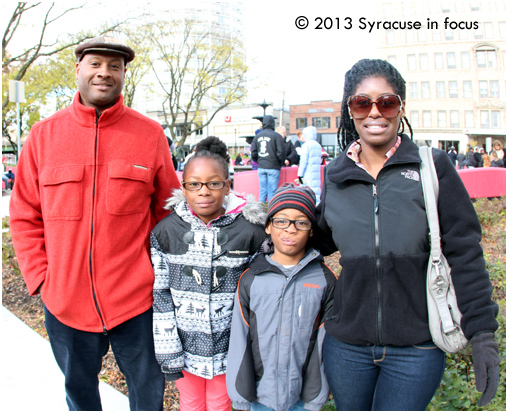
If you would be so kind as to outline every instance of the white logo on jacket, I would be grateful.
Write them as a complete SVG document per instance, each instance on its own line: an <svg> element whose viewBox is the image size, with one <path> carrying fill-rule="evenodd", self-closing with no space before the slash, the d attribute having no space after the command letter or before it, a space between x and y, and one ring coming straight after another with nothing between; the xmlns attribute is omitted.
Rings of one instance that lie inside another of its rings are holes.
<svg viewBox="0 0 508 413"><path fill-rule="evenodd" d="M402 171L401 174L402 175L407 179L410 179L419 182L420 180L420 176L418 171L412 170L408 170L406 171Z"/></svg>

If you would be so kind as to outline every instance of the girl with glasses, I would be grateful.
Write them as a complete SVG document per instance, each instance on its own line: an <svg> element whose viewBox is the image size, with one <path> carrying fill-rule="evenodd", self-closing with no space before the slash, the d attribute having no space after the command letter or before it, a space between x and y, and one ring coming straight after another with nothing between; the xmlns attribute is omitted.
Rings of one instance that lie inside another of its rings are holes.
<svg viewBox="0 0 508 413"><path fill-rule="evenodd" d="M338 410L425 410L441 381L445 366L445 355L432 341L428 323L426 288L427 265L429 258L429 232L419 170L421 161L417 145L412 142L412 130L405 116L405 81L397 70L386 61L365 59L358 62L346 73L338 140L343 153L326 167L321 202L318 208L319 226L333 241L332 249L321 246L322 253L340 249L342 270L336 285L332 312L325 323L326 333L323 352L326 375ZM491 299L492 286L486 269L481 246L481 228L467 191L445 152L433 148L433 156L439 180L439 194L438 203L443 251L452 269L452 277L462 315L462 326L467 338L471 340L477 387L483 393L478 405L486 405L495 394L499 378L498 346L494 340L498 307ZM411 138L403 133L407 125Z"/></svg>
<svg viewBox="0 0 508 413"><path fill-rule="evenodd" d="M207 137L196 146L196 153L184 164L182 189L175 191L165 207L173 212L156 225L151 236L151 257L155 274L154 293L154 314L153 325L156 356L167 381L175 381L180 394L180 411L231 410L231 402L227 394L225 378L234 297L239 277L246 268L250 258L259 250L266 237L264 230L264 213L260 205L251 198L245 199L231 192L227 161L229 157L226 146L218 137Z"/></svg>

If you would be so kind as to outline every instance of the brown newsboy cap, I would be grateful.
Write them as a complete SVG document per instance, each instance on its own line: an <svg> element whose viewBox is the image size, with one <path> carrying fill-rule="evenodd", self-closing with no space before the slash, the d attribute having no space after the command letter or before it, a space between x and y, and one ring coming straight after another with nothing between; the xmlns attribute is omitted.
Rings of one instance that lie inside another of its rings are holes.
<svg viewBox="0 0 508 413"><path fill-rule="evenodd" d="M135 56L134 50L124 43L115 38L107 36L101 36L86 41L78 45L75 50L75 54L78 61L81 61L84 55L91 52L104 52L122 55L125 59L125 63L131 62Z"/></svg>

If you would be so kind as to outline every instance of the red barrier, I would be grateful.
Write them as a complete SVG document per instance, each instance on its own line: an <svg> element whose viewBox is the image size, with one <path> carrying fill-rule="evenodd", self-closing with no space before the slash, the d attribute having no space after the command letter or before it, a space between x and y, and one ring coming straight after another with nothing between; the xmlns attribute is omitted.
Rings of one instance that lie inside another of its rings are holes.
<svg viewBox="0 0 508 413"><path fill-rule="evenodd" d="M259 184L257 170L240 172L234 174L234 192L241 194L253 194L256 200L258 200L259 194ZM297 165L292 167L283 167L281 170L278 187L280 187L284 182L293 182L298 176L298 169ZM324 166L321 166L321 172L323 177Z"/></svg>
<svg viewBox="0 0 508 413"><path fill-rule="evenodd" d="M483 168L476 168L459 170L458 172L471 198L491 197L506 196L506 168L490 167L485 167Z"/></svg>
<svg viewBox="0 0 508 413"><path fill-rule="evenodd" d="M488 167L486 168L479 168L459 170L458 172L471 198L506 196L506 168L498 168ZM239 172L234 174L234 191L241 194L252 193L257 201L259 194L259 184L257 175L257 171L253 171ZM279 181L279 186L286 182L293 182L297 177L298 167L287 167L281 169L281 173Z"/></svg>

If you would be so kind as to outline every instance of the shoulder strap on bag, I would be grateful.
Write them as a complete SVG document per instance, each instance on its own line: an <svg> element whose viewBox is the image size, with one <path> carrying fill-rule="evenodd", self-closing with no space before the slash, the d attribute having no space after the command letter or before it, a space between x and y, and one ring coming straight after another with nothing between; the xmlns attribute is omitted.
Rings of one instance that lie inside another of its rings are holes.
<svg viewBox="0 0 508 413"><path fill-rule="evenodd" d="M431 251L431 256L433 261L439 261L441 254L439 219L437 208L437 201L439 190L439 184L432 155L432 147L420 147L419 151L422 162L420 169L421 173L421 178L425 203L429 226L430 231Z"/></svg>

